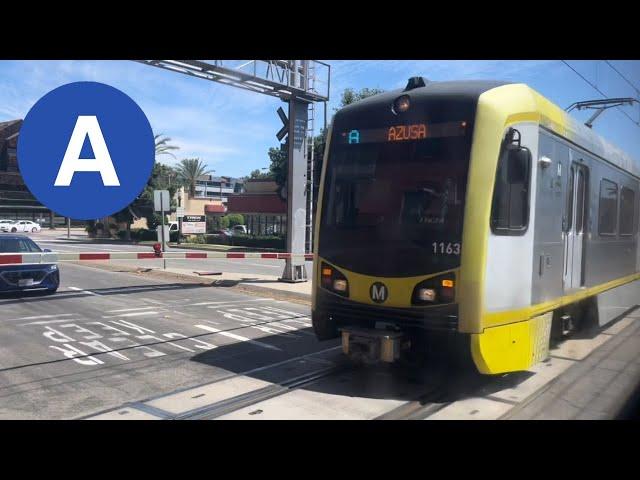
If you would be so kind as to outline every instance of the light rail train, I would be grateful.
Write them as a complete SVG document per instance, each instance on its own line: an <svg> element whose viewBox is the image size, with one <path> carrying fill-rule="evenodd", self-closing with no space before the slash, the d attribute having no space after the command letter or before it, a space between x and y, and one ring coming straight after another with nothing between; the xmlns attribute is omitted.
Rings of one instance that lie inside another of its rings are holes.
<svg viewBox="0 0 640 480"><path fill-rule="evenodd" d="M640 303L638 228L640 164L526 85L487 81L430 82L414 76L403 89L376 95L341 109L334 117L324 158L315 231L312 318L315 333L321 340L341 336L344 352L372 360L395 361L409 351L444 348L468 356L480 373L491 374L523 370L548 357L551 339L576 329L580 323L604 325Z"/></svg>

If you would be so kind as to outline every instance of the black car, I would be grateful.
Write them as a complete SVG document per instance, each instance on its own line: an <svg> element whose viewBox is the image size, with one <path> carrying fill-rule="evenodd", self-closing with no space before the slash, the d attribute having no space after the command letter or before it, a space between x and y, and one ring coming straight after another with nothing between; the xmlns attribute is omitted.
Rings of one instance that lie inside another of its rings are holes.
<svg viewBox="0 0 640 480"><path fill-rule="evenodd" d="M60 281L58 266L54 263L40 263L36 264L24 264L4 265L0 264L0 293L40 290L49 293L53 293L57 291ZM18 254L29 253L39 253L51 251L47 249L42 249L32 240L28 237L23 235L7 234L0 235L0 253L14 253Z"/></svg>

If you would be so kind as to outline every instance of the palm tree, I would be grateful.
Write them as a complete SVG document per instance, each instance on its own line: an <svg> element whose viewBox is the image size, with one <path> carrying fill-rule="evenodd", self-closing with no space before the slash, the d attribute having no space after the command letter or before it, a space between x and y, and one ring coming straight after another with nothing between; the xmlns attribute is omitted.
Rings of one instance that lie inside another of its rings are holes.
<svg viewBox="0 0 640 480"><path fill-rule="evenodd" d="M180 148L177 146L171 145L167 142L171 142L171 138L167 137L162 134L158 134L154 136L155 146L155 156L157 157L161 155L169 155L175 158L175 155L170 150L176 150Z"/></svg>
<svg viewBox="0 0 640 480"><path fill-rule="evenodd" d="M177 165L176 170L178 177L183 185L188 188L189 194L191 198L195 197L196 180L200 177L212 173L212 171L207 169L207 165L198 158L192 158L190 159L184 159Z"/></svg>

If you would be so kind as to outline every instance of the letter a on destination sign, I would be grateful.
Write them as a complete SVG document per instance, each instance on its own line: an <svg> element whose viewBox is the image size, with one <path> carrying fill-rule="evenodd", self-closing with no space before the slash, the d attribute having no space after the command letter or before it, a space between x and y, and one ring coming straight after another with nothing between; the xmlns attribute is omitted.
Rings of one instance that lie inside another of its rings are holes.
<svg viewBox="0 0 640 480"><path fill-rule="evenodd" d="M104 186L121 186L98 121L97 116L78 116L77 120L56 179L54 185L69 187L76 172L99 172ZM84 141L88 136L95 158L91 159L84 159L80 156Z"/></svg>

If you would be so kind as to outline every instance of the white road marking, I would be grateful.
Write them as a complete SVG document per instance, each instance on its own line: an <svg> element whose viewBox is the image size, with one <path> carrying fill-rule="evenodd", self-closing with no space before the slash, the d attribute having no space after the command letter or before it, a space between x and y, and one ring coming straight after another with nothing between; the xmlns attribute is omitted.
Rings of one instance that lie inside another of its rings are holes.
<svg viewBox="0 0 640 480"><path fill-rule="evenodd" d="M253 344L260 347L272 350L281 351L281 349L272 345L267 344L262 342L250 339L230 332L226 332L206 325L195 325L195 327L215 333L219 334L219 335L234 339L239 341L246 342Z"/></svg>
<svg viewBox="0 0 640 480"><path fill-rule="evenodd" d="M141 297L140 300L143 302L151 303L163 306L165 306L165 303L154 299L146 298ZM155 308L153 307L148 307L151 308Z"/></svg>
<svg viewBox="0 0 640 480"><path fill-rule="evenodd" d="M126 317L133 317L149 315L158 315L159 312L155 311L144 311L142 312L135 312L119 314L116 315L102 316L102 318L107 318Z"/></svg>
<svg viewBox="0 0 640 480"><path fill-rule="evenodd" d="M258 302L263 301L273 301L270 299L264 298L260 298L258 299L250 299L231 301L206 302L195 303L187 306L195 306L212 305L216 305L232 303Z"/></svg>
<svg viewBox="0 0 640 480"><path fill-rule="evenodd" d="M68 288L71 290L77 291L93 295L98 296L102 296L102 295L92 291L83 289L78 287L69 286Z"/></svg>
<svg viewBox="0 0 640 480"><path fill-rule="evenodd" d="M108 310L107 313L111 313L128 312L134 311L147 310L152 309L157 307L140 307L138 308L116 309L117 310Z"/></svg>
<svg viewBox="0 0 640 480"><path fill-rule="evenodd" d="M20 326L33 325L44 325L62 323L67 322L70 320L68 319L62 319L58 320L51 320L39 321L24 323L20 324Z"/></svg>
<svg viewBox="0 0 640 480"><path fill-rule="evenodd" d="M63 314L45 315L32 316L15 318L8 321L18 321L33 320L48 319L66 317L77 315L78 314L72 313L67 313Z"/></svg>

